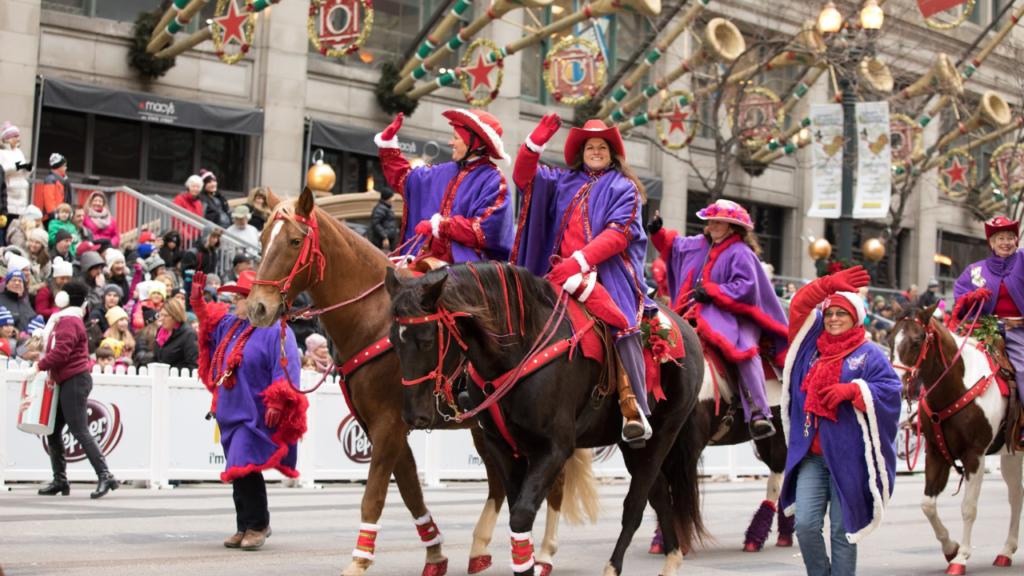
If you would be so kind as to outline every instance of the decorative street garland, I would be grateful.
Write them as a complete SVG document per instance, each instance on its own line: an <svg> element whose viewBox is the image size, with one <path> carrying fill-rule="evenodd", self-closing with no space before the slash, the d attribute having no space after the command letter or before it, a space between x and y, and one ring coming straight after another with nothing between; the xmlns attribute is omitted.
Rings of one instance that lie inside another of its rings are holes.
<svg viewBox="0 0 1024 576"><path fill-rule="evenodd" d="M744 104L748 101L748 96L759 97L770 102L775 112L764 119L766 124L749 127L742 127L740 139L749 148L759 148L765 145L773 135L778 134L784 125L785 113L778 96L771 90L761 87L749 87L744 90L744 96L738 105L740 109L738 119L742 124L744 120ZM734 130L733 110L730 110L727 118L730 131ZM742 136L746 132L763 133L763 136ZM770 117L775 116L773 121Z"/></svg>
<svg viewBox="0 0 1024 576"><path fill-rule="evenodd" d="M476 83L470 88L470 75L467 71L471 64L478 48L485 47L487 51L481 53L485 59L490 53L501 55L501 48L494 42L486 38L478 38L468 45L461 60L461 67L459 71L461 90L468 104L475 108L484 108L497 98L503 81L504 71L504 58L498 57L493 64L497 69L497 79L491 91L483 98L474 98L473 92L480 85Z"/></svg>
<svg viewBox="0 0 1024 576"><path fill-rule="evenodd" d="M363 13L363 20L358 38L340 48L333 48L322 41L317 31L316 18L321 6L326 0L311 0L307 28L308 35L311 42L320 54L333 58L343 59L355 52L366 42L372 29L374 14L372 0L359 0Z"/></svg>
<svg viewBox="0 0 1024 576"><path fill-rule="evenodd" d="M1018 192L1024 189L1024 177L1014 179L1014 172L1015 164L1018 172L1024 172L1024 145L1013 142L1008 142L1001 145L993 151L990 160L990 172L992 181L1000 188L1006 191ZM1001 157L1008 153L1010 156L1005 163L1006 172L1005 179L1000 165Z"/></svg>
<svg viewBox="0 0 1024 576"><path fill-rule="evenodd" d="M567 37L552 46L543 62L543 77L547 90L556 100L563 104L572 105L589 101L603 88L606 80L606 64L598 46L592 42L581 38L573 37ZM554 62L562 52L574 45L581 46L591 53L594 62L593 77L593 84L582 93L574 96L569 96L561 93L557 88L553 71Z"/></svg>
<svg viewBox="0 0 1024 576"><path fill-rule="evenodd" d="M939 174L938 183L939 188L950 198L959 198L965 196L975 184L977 175L977 164L965 148L957 148L947 152L943 157L938 170ZM956 187L956 181L962 182L962 186ZM947 175L951 181L946 183ZM946 167L952 161L952 166Z"/></svg>
<svg viewBox="0 0 1024 576"><path fill-rule="evenodd" d="M958 27L965 22L970 16L975 8L976 0L968 0L961 15L953 21L948 23L944 23L930 18L925 18L925 23L931 28L939 30L947 30Z"/></svg>
<svg viewBox="0 0 1024 576"><path fill-rule="evenodd" d="M899 149L894 146L890 146L892 157L892 167L897 168L905 166L915 157L923 152L923 144L922 129L915 120L907 115L893 112L890 116L890 145L895 140L894 135L899 133L904 141ZM910 137L908 142L907 136L908 132Z"/></svg>
<svg viewBox="0 0 1024 576"><path fill-rule="evenodd" d="M676 150L684 148L690 144L694 138L697 126L697 117L698 111L696 102L692 94L684 90L673 90L662 101L658 113L658 118L655 124L658 138L664 147L671 150ZM671 130L666 135L663 121L667 120L671 123L680 122L687 119L691 121L689 131L684 130L685 138L683 142L677 143L670 142ZM686 99L686 104L682 107L689 110L689 116L681 119L674 117L680 99Z"/></svg>
<svg viewBox="0 0 1024 576"><path fill-rule="evenodd" d="M246 0L246 15L244 25L244 39L238 52L234 54L228 54L224 51L224 47L221 27L216 20L222 16L235 14L237 6L236 0L218 0L215 13L215 17L210 24L212 39L216 53L220 60L227 64L232 65L242 60L250 49L254 38L256 14L254 10L252 0Z"/></svg>

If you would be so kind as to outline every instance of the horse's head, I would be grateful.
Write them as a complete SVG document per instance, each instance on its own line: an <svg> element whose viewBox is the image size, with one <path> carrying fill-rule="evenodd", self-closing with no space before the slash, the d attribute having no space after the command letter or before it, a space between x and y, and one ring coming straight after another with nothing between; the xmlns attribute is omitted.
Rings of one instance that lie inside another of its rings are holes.
<svg viewBox="0 0 1024 576"><path fill-rule="evenodd" d="M267 222L261 235L263 250L261 263L251 292L247 300L247 309L250 322L256 327L270 327L287 312L286 305L320 279L319 233L314 215L315 205L313 194L307 186L297 200L281 200L268 188L268 207L274 210L271 219Z"/></svg>
<svg viewBox="0 0 1024 576"><path fill-rule="evenodd" d="M939 346L943 345L943 336L950 333L933 317L937 304L925 308L909 307L905 308L895 301L891 301L891 306L896 320L889 337L890 359L896 372L904 383L904 395L912 400L915 383L921 383L922 371L930 369L936 361L941 365Z"/></svg>

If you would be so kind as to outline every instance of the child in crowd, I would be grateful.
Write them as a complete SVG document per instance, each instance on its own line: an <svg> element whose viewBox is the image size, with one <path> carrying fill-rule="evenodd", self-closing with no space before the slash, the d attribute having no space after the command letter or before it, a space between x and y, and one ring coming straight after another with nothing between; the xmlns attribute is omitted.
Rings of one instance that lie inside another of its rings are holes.
<svg viewBox="0 0 1024 576"><path fill-rule="evenodd" d="M308 336L305 341L306 347L306 356L312 358L315 365L315 370L321 374L326 373L331 363L326 337L315 333Z"/></svg>
<svg viewBox="0 0 1024 576"><path fill-rule="evenodd" d="M301 366L302 370L307 370L316 372L317 368L316 364L312 357L304 355L301 359Z"/></svg>
<svg viewBox="0 0 1024 576"><path fill-rule="evenodd" d="M130 365L136 344L135 340L129 329L129 320L128 315L120 306L109 309L105 316L108 323L109 327L104 333L104 337L119 342L123 345L123 349L118 358L127 358Z"/></svg>
<svg viewBox="0 0 1024 576"><path fill-rule="evenodd" d="M71 222L72 210L70 205L66 203L62 203L57 206L56 213L57 217L49 221L48 227L49 247L54 248L56 241L56 235L61 230L65 230L72 235L72 244L70 248L70 253L74 253L77 247L79 240L78 232L76 226Z"/></svg>
<svg viewBox="0 0 1024 576"><path fill-rule="evenodd" d="M14 319L12 314L6 307L0 306L0 340L8 344L10 351L15 351L17 348L17 338L18 334L15 325Z"/></svg>
<svg viewBox="0 0 1024 576"><path fill-rule="evenodd" d="M142 314L143 308L151 308L159 311L162 307L167 294L166 286L163 282L155 281L147 281L139 284L139 289L140 301L133 313L132 324L135 330L141 329L145 324Z"/></svg>
<svg viewBox="0 0 1024 576"><path fill-rule="evenodd" d="M93 365L96 365L100 366L101 372L114 372L115 358L115 353L113 349L106 345L102 345L97 348L95 353L96 359Z"/></svg>

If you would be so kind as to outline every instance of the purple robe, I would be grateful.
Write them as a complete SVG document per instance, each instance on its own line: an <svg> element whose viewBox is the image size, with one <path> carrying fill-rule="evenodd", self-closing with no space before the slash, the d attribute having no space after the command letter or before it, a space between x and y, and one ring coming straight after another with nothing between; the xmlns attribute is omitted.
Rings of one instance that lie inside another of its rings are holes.
<svg viewBox="0 0 1024 576"><path fill-rule="evenodd" d="M595 175L585 168L576 171L538 166L534 179L524 194L522 211L516 236L518 244L515 264L525 267L538 276L544 276L550 269L549 257L558 254L575 196L587 183L594 182L589 191L584 223L587 243L610 227L625 234L629 243L622 255L609 258L596 266L598 282L606 289L615 304L629 323L628 328L617 333L618 338L639 332L639 323L645 310L654 312L656 304L646 296L646 285L642 277L647 238L640 219L641 199L636 186L619 172L607 170Z"/></svg>
<svg viewBox="0 0 1024 576"><path fill-rule="evenodd" d="M281 445L272 438L280 427L268 428L265 422L266 409L263 394L273 383L286 382L285 370L280 363L280 327L269 328L255 328L245 345L243 360L235 374L235 385L230 389L220 385L217 392L216 418L226 459L226 469L221 478L226 481L268 468L275 468L292 478L297 459L297 443ZM235 322L241 322L225 352L222 365L214 367L211 360L211 376L218 380L223 372L237 340L250 324L247 319L241 320L233 314L226 314L218 322L210 335L212 356ZM293 383L299 386L301 375L301 360L294 334L288 327L286 337L285 348L288 361L288 373Z"/></svg>
<svg viewBox="0 0 1024 576"><path fill-rule="evenodd" d="M703 235L672 238L670 247L662 254L666 261L670 294L677 310L684 308L691 298L687 295L699 282L713 299L712 303L696 304L697 330L701 337L718 348L729 361L740 362L766 352L776 366L782 366L788 346L788 321L769 279L755 253L735 235L713 247ZM762 336L768 336L767 342L762 343ZM763 344L768 344L769 349L761 350Z"/></svg>
<svg viewBox="0 0 1024 576"><path fill-rule="evenodd" d="M513 208L507 196L507 184L503 173L487 158L471 161L464 170L453 161L431 166L424 166L412 169L406 176L403 184L393 187L402 192L404 201L401 243L405 243L415 236L414 230L419 221L430 220L433 215L441 212L443 200L450 184L456 187L450 213L441 216L461 216L467 219L479 219L479 225L485 241L485 247L479 252L452 239L451 246L454 263L487 259L507 261L511 250L513 235ZM403 248L402 255L417 255L425 239Z"/></svg>
<svg viewBox="0 0 1024 576"><path fill-rule="evenodd" d="M977 262L967 267L957 280L954 287L954 298L957 302L968 293L980 288L987 288L992 291L992 296L982 305L981 316L994 314L1001 283L1005 285L1008 292L1019 309L1024 313L1024 265L1020 264L1019 253L1015 253L1008 258L1000 258L994 254L990 255L988 259ZM957 313L961 316L969 311L969 306L961 306Z"/></svg>
<svg viewBox="0 0 1024 576"><path fill-rule="evenodd" d="M868 412L860 412L849 402L841 402L837 410L837 422L822 418L817 419L822 451L842 503L843 521L848 541L856 544L881 524L885 507L893 491L896 468L896 438L901 407L902 384L884 352L870 341L866 341L843 359L840 383L857 383ZM806 319L795 339L785 365L781 411L788 442L788 450L785 477L779 502L786 515L793 516L796 505L797 466L807 454L814 439L813 426L808 435L804 434L806 393L801 390L804 378L818 358L817 341L824 328L821 312L817 308Z"/></svg>

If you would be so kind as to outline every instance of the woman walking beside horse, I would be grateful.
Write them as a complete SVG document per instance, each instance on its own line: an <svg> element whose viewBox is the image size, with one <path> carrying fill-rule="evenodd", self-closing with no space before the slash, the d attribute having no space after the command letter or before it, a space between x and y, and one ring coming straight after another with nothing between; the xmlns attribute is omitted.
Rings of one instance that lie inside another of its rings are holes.
<svg viewBox="0 0 1024 576"><path fill-rule="evenodd" d="M511 247L513 210L507 196L507 185L504 175L492 160L504 160L506 164L511 163L501 141L502 127L494 116L482 110L453 109L442 113L454 129L449 145L453 147L452 161L434 166L412 167L399 149L397 134L403 122L403 114L399 114L391 124L374 138L388 183L404 199L401 229L401 255L430 256L448 263L493 259L507 261Z"/></svg>
<svg viewBox="0 0 1024 576"><path fill-rule="evenodd" d="M645 416L650 416L640 326L643 315L656 313L656 305L646 295L642 274L647 242L640 219L641 204L645 201L643 186L626 162L623 142L617 126L607 127L599 120L588 121L583 127L570 130L564 149L567 170L539 166L540 153L562 124L558 114L548 114L520 148L514 172L515 184L524 191L512 261L539 276L547 275L550 281L586 304L593 314L614 328L616 350L629 382L618 378L620 403L625 421L622 433L624 441L637 443L650 438L651 428ZM560 261L553 266L549 262L553 255Z"/></svg>
<svg viewBox="0 0 1024 576"><path fill-rule="evenodd" d="M796 532L808 576L844 576L856 574L856 544L879 526L893 488L896 460L895 440L899 417L902 384L884 353L867 338L863 325L866 313L857 289L868 284L870 276L858 266L807 284L792 298L789 335L790 350L785 362L783 395L781 408L785 431L789 439L787 462L780 503L787 516L796 515ZM831 526L831 561L827 555L822 532L827 508Z"/></svg>

